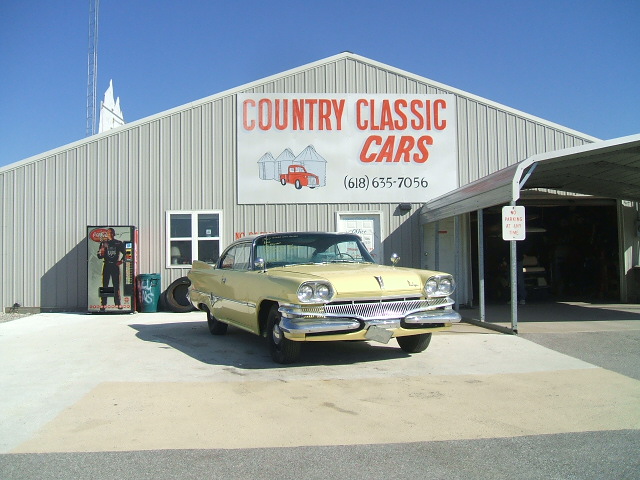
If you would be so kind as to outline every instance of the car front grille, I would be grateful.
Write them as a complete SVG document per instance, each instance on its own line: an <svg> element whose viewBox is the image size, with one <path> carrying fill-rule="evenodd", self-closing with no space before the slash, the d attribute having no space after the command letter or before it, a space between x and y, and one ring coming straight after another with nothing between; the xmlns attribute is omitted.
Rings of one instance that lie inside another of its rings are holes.
<svg viewBox="0 0 640 480"><path fill-rule="evenodd" d="M303 315L320 315L358 318L363 320L372 319L400 318L417 311L432 310L439 306L443 306L452 304L450 299L445 297L426 300L417 299L409 300L390 300L363 302L362 301L342 302L335 302L327 304L323 306L301 306L298 311Z"/></svg>

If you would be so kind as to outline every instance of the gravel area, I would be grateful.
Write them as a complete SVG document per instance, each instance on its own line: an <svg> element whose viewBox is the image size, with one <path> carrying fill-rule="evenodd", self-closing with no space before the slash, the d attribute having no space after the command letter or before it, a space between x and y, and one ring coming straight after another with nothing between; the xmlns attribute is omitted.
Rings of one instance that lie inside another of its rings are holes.
<svg viewBox="0 0 640 480"><path fill-rule="evenodd" d="M0 312L0 323L8 322L13 320L31 315L30 313L8 313Z"/></svg>

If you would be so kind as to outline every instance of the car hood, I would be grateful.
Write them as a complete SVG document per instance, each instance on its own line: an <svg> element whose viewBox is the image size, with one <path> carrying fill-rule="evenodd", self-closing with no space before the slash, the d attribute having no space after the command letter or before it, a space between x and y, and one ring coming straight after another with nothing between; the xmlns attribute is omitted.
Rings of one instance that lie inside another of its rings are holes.
<svg viewBox="0 0 640 480"><path fill-rule="evenodd" d="M427 278L437 272L407 268L395 267L373 264L341 263L331 263L333 264L300 265L278 268L278 274L285 276L294 276L307 281L326 280L330 282L335 290L336 296L346 298L355 295L361 296L365 295L377 297L392 295L421 295ZM275 273L272 269L271 274Z"/></svg>

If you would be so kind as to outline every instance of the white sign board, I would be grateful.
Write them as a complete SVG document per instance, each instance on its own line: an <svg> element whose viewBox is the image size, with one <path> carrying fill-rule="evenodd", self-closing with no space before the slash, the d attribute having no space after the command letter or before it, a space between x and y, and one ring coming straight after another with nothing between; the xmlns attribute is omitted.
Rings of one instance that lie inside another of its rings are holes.
<svg viewBox="0 0 640 480"><path fill-rule="evenodd" d="M341 232L353 233L359 235L373 258L378 263L384 263L384 259L382 255L382 248L381 213L377 212L347 213L337 212L337 226L336 231Z"/></svg>
<svg viewBox="0 0 640 480"><path fill-rule="evenodd" d="M503 240L508 241L515 240L517 241L524 240L526 236L525 213L525 206L504 206L502 209L502 228Z"/></svg>
<svg viewBox="0 0 640 480"><path fill-rule="evenodd" d="M423 203L457 188L456 96L448 94L437 95L325 94L284 94L258 93L237 95L237 178L238 204L287 203L376 203L406 202Z"/></svg>

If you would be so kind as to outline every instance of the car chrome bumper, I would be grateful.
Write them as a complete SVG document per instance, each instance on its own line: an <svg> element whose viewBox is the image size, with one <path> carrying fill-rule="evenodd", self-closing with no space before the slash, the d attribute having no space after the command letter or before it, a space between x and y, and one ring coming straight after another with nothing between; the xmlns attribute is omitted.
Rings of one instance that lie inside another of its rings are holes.
<svg viewBox="0 0 640 480"><path fill-rule="evenodd" d="M395 302L389 309L385 304L372 304L364 304L369 312L373 312L375 316L368 317L363 314L359 304L355 304L341 312L332 313L323 307L317 307L310 309L303 307L288 305L281 306L279 310L282 315L280 326L285 333L296 334L346 333L361 330L365 330L372 326L380 327L385 329L414 328L427 328L440 325L460 322L461 316L450 307L453 301L447 299L436 307L424 308L427 301Z"/></svg>

